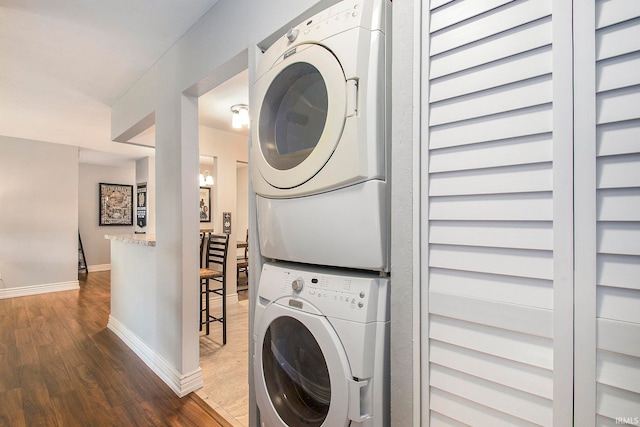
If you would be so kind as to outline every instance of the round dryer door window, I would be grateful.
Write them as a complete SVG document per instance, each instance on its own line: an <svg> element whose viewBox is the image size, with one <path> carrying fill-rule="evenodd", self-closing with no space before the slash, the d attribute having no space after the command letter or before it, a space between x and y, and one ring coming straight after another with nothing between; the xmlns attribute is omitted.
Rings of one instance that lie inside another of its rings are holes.
<svg viewBox="0 0 640 427"><path fill-rule="evenodd" d="M294 168L304 161L318 144L326 123L328 104L328 96L326 84L317 68L310 64L302 62L296 62L286 68L278 74L271 84L266 94L259 120L262 153L269 164L277 170L288 170Z"/></svg>
<svg viewBox="0 0 640 427"><path fill-rule="evenodd" d="M346 80L339 62L332 53L319 45L302 45L291 50L256 82L254 89L259 109L257 113L258 122L254 134L255 141L259 144L261 156L256 156L261 174L273 186L279 188L292 188L302 184L315 175L326 163L336 147L344 127L346 111Z"/></svg>

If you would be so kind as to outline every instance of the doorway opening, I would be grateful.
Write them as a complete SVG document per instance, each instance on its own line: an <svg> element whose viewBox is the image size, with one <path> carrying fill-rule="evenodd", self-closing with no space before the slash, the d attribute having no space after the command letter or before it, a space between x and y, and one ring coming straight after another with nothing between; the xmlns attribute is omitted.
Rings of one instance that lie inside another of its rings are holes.
<svg viewBox="0 0 640 427"><path fill-rule="evenodd" d="M207 195L211 197L208 222L202 222L207 215L201 208L200 230L229 234L229 245L226 268L226 314L227 342L223 344L221 324L212 325L209 336L201 332L199 338L199 357L204 386L195 393L217 412L233 425L248 426L248 361L249 319L247 293L237 279L244 275L237 267L246 245L248 225L248 151L249 127L234 128L232 107L239 105L248 105L248 73L246 62L243 69L224 80L217 76L219 83L198 98L200 173L205 181L201 185L201 204L207 205ZM210 298L210 309L213 315L222 314L222 297L215 296ZM206 183L209 175L214 182Z"/></svg>

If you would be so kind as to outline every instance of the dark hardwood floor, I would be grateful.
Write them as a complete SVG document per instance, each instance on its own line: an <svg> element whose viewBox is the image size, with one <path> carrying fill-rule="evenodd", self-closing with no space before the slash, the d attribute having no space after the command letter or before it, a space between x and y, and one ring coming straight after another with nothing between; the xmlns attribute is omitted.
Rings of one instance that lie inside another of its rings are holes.
<svg viewBox="0 0 640 427"><path fill-rule="evenodd" d="M193 393L180 399L125 345L106 327L109 313L110 272L80 274L80 290L0 300L0 426L226 426L225 420L215 421L215 414Z"/></svg>

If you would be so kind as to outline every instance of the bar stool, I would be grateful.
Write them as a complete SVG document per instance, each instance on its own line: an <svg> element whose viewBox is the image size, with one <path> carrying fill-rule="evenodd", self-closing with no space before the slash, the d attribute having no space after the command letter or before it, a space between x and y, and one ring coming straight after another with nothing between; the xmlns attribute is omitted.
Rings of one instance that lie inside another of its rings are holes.
<svg viewBox="0 0 640 427"><path fill-rule="evenodd" d="M248 265L248 229L247 231L243 247L244 251L244 255L237 257L237 291L248 291L248 278L249 274ZM244 278L242 275L244 272Z"/></svg>
<svg viewBox="0 0 640 427"><path fill-rule="evenodd" d="M226 344L226 263L227 259L229 235L209 233L206 242L205 268L200 268L200 284L201 288L200 305L200 332L205 326L205 332L208 336L210 332L210 324L214 322L221 322L223 330L223 344ZM222 296L222 315L218 317L210 314L210 296L212 293ZM203 296L205 301L204 308L202 302ZM215 286L211 287L214 282Z"/></svg>

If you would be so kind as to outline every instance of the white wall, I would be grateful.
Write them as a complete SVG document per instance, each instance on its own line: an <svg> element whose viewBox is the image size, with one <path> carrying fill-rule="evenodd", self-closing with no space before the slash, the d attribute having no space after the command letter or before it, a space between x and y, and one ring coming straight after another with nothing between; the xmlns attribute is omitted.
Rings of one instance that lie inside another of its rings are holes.
<svg viewBox="0 0 640 427"><path fill-rule="evenodd" d="M117 325L123 324L127 326L128 337L134 340L139 340L149 347L154 349L158 336L162 336L162 330L158 330L156 319L158 315L155 282L155 264L156 260L155 247L114 240L107 240L110 244L114 259L138 259L138 263L115 262L111 272L111 296L109 324L109 328L118 330Z"/></svg>
<svg viewBox="0 0 640 427"><path fill-rule="evenodd" d="M99 226L99 183L107 183L133 185L135 190L135 163L131 162L121 167L81 163L79 167L78 201L79 205L78 216L78 224L89 271L97 271L108 269L110 264L110 242L104 238L104 234L128 234L133 233L133 226Z"/></svg>
<svg viewBox="0 0 640 427"><path fill-rule="evenodd" d="M78 264L77 237L78 215L78 151L77 147L0 136L0 272L1 276L0 289L21 288L25 294L29 293L28 286L37 293L78 287L77 268ZM0 293L0 297L21 295L19 293Z"/></svg>

